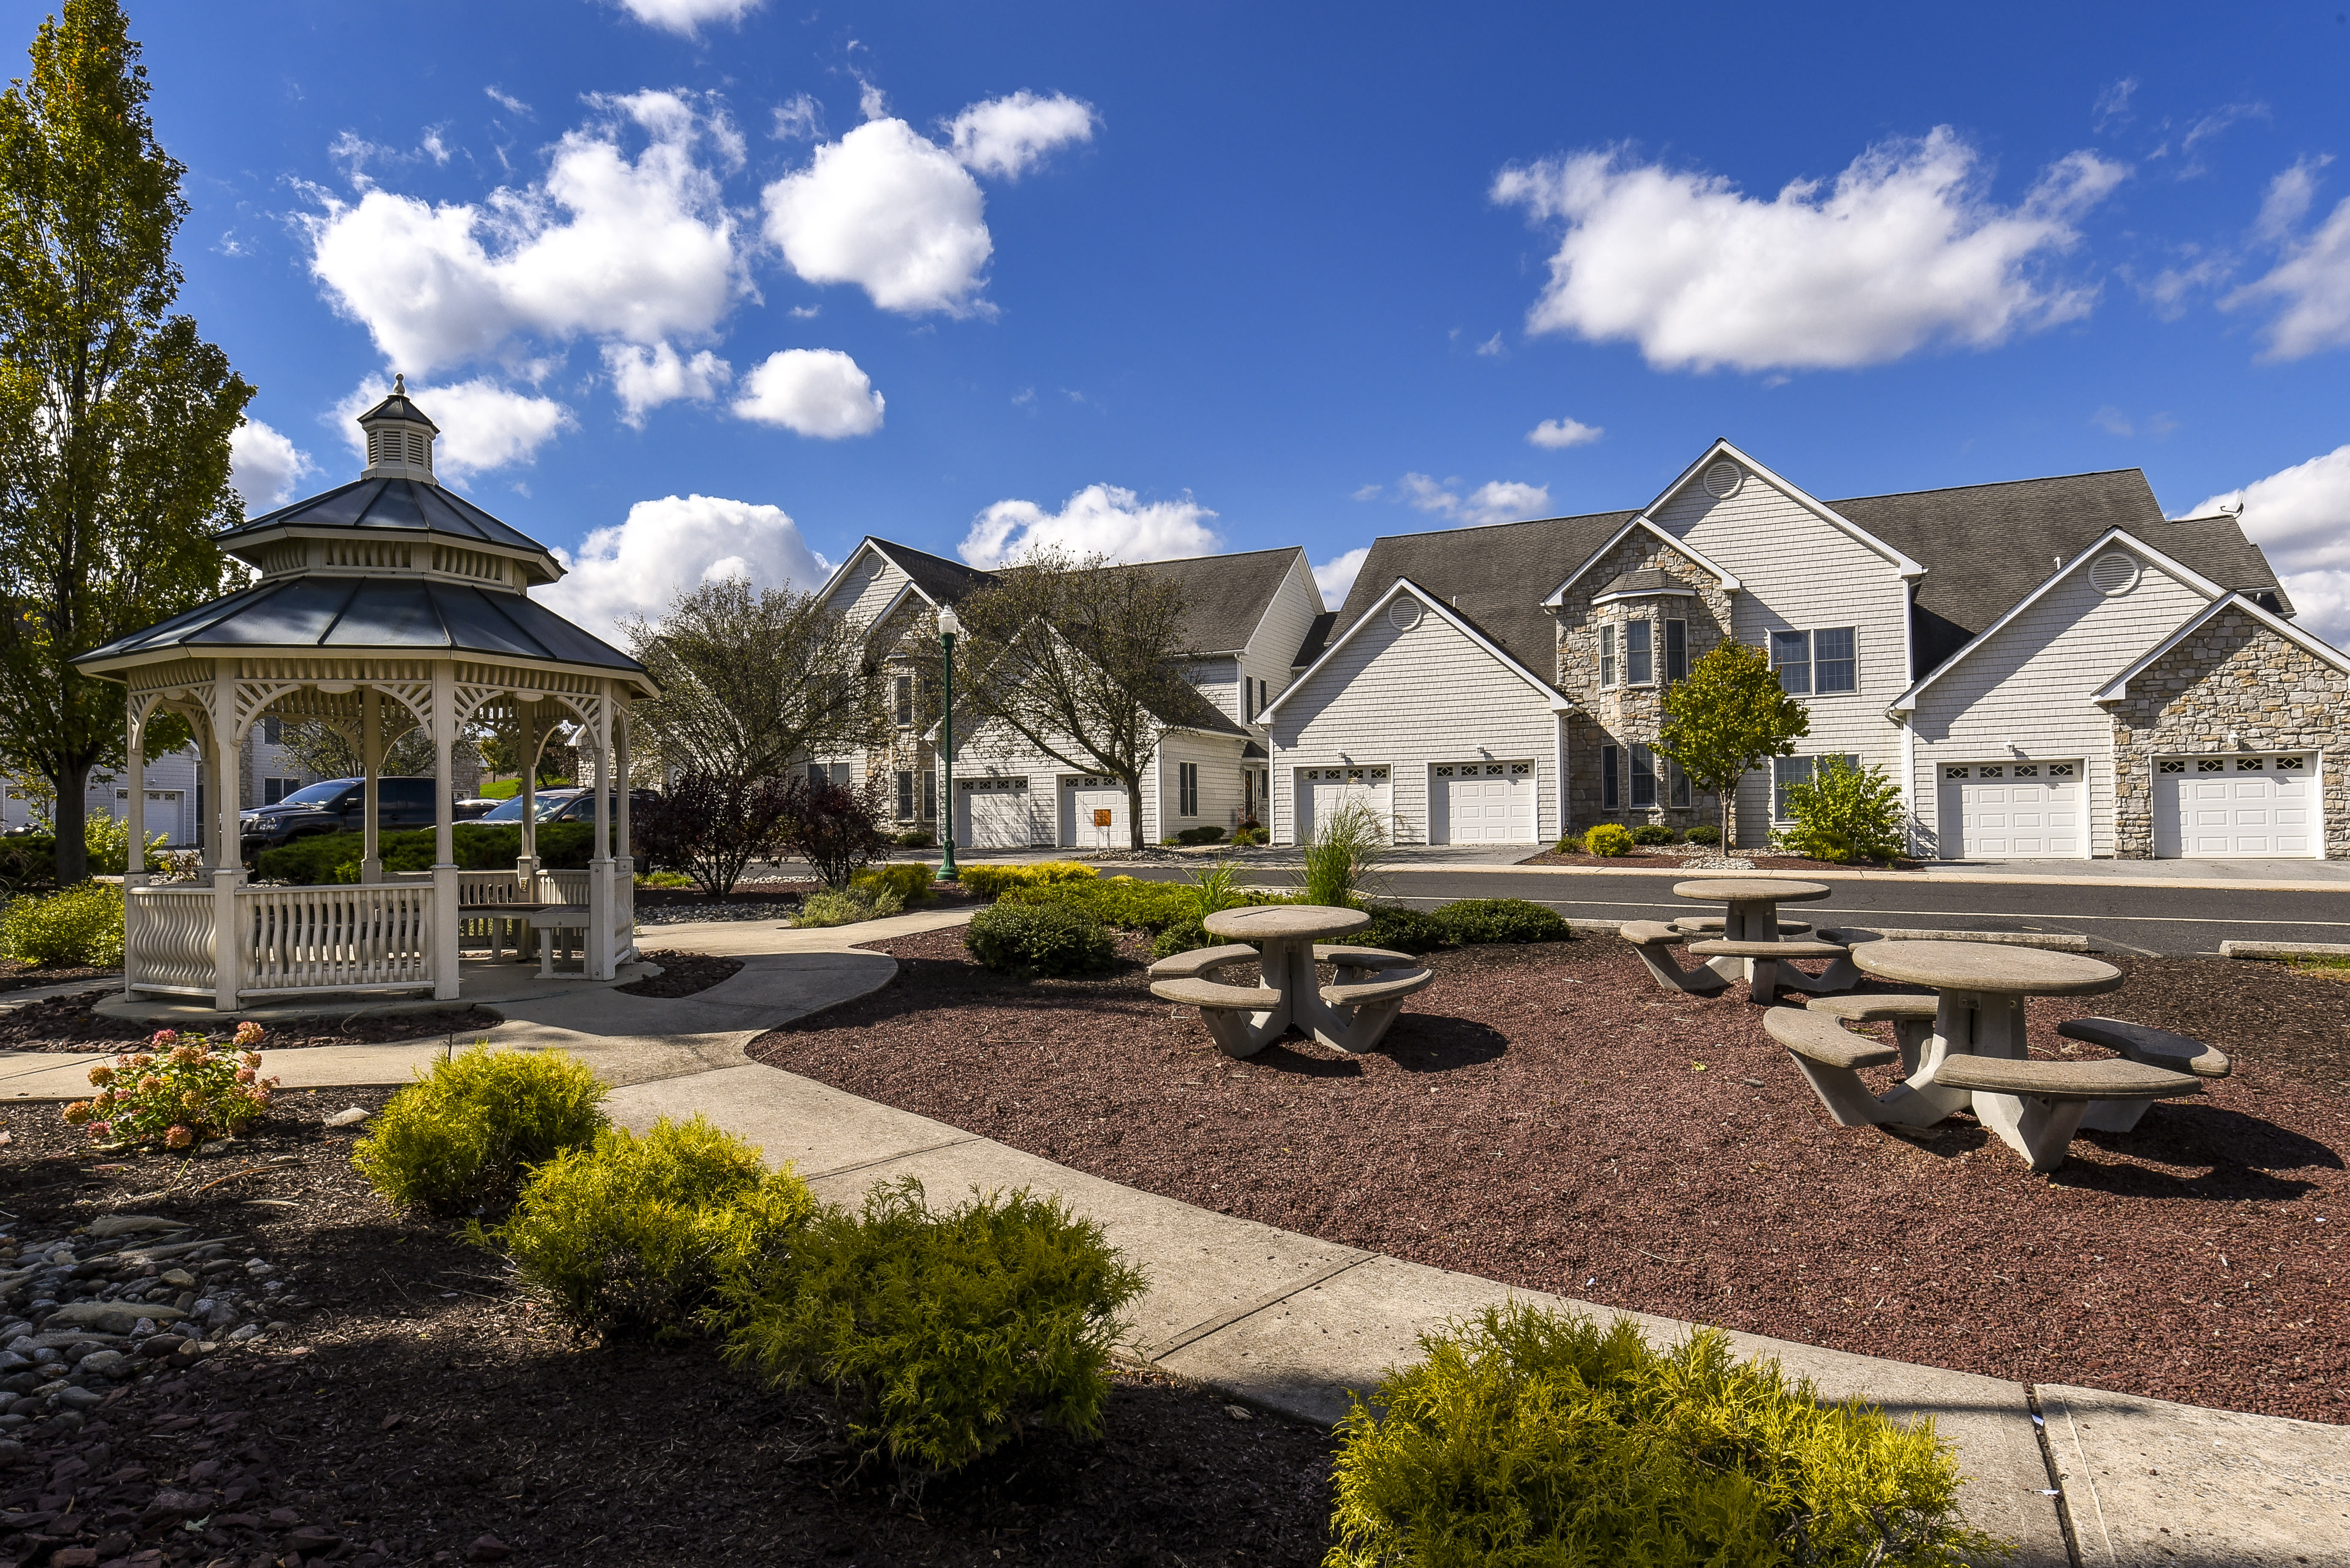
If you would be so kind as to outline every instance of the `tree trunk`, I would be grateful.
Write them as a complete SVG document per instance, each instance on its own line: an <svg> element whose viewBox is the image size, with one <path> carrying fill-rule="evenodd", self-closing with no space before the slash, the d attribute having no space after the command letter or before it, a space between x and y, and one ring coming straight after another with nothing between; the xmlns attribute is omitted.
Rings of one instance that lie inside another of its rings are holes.
<svg viewBox="0 0 2350 1568"><path fill-rule="evenodd" d="M68 770L68 776L51 780L57 789L55 814L57 877L59 886L69 886L82 881L88 875L86 840L88 764Z"/></svg>
<svg viewBox="0 0 2350 1568"><path fill-rule="evenodd" d="M1139 852L1146 847L1144 826L1141 808L1142 794L1139 776L1126 780L1129 808L1130 848Z"/></svg>

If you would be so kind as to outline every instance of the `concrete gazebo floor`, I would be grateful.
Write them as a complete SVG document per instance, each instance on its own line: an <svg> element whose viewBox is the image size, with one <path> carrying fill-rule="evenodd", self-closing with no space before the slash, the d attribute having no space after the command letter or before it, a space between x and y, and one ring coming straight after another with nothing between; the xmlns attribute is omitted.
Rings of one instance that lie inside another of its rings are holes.
<svg viewBox="0 0 2350 1568"><path fill-rule="evenodd" d="M565 974L560 959L554 979L541 978L536 961L466 958L460 963L460 995L454 1000L436 1000L428 994L391 995L360 992L307 994L273 1002L258 1000L224 1013L201 999L119 995L96 1004L94 1011L104 1015L168 1028L211 1030L250 1019L267 1026L297 1021L432 1012L476 1006L498 1009L538 1000L606 992L661 973L660 965L641 961L621 965L611 981L585 980L576 971Z"/></svg>

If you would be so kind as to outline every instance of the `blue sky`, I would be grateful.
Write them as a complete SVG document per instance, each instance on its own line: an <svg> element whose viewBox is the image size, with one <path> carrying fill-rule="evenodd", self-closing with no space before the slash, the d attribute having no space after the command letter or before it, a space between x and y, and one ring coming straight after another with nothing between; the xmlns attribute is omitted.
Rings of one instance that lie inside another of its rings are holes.
<svg viewBox="0 0 2350 1568"><path fill-rule="evenodd" d="M2341 107L2350 35L2340 0L2251 7L1980 5L1916 16L1877 5L1781 7L818 6L763 0L518 0L374 7L132 2L163 140L189 167L184 304L258 388L239 472L252 510L355 475L348 413L401 369L439 423L451 482L581 565L549 597L599 626L714 569L807 580L869 533L989 563L1043 538L1136 556L1303 543L1335 593L1375 535L1642 504L1718 434L1827 498L2137 464L2175 515L2235 493L2316 630L2350 642L2350 119ZM21 44L45 8L7 4Z"/></svg>

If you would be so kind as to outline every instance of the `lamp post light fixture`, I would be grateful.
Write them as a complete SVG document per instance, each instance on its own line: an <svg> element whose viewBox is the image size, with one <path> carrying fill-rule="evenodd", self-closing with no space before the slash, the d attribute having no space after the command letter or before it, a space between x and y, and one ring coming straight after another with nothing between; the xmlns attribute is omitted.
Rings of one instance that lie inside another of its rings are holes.
<svg viewBox="0 0 2350 1568"><path fill-rule="evenodd" d="M953 884L960 879L955 861L952 762L953 742L952 714L954 646L962 626L951 607L942 608L938 622L943 652L943 694L941 754L944 772L943 807L943 857L936 880Z"/></svg>

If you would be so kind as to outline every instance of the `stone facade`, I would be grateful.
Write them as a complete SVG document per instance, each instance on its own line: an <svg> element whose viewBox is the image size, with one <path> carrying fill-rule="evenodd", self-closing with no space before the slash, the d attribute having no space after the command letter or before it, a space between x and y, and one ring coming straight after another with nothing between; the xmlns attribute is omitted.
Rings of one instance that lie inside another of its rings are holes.
<svg viewBox="0 0 2350 1568"><path fill-rule="evenodd" d="M2161 755L2309 751L2323 757L2321 794L2326 857L2350 857L2350 774L2336 746L2350 693L2350 675L2273 631L2237 607L2217 613L2130 682L2130 696L2112 704L2116 790L2116 853L2117 858L2147 858L2154 855L2153 795L2156 760Z"/></svg>
<svg viewBox="0 0 2350 1568"><path fill-rule="evenodd" d="M878 704L886 726L886 740L863 753L868 784L880 790L884 816L899 833L919 830L940 835L936 746L922 737L940 720L942 652L929 607L908 602L884 624L868 642ZM900 774L908 786L901 796Z"/></svg>
<svg viewBox="0 0 2350 1568"><path fill-rule="evenodd" d="M1721 819L1715 796L1692 790L1688 806L1671 806L1669 767L1659 758L1658 805L1633 807L1627 770L1631 745L1654 747L1662 722L1660 697L1665 682L1665 622L1671 618L1687 622L1687 657L1690 664L1729 637L1731 616L1730 597L1714 576L1674 546L1645 530L1635 530L1578 577L1556 609L1558 686L1579 704L1568 722L1569 773L1565 817L1570 833L1605 821L1634 826L1655 822L1680 828ZM1654 667L1650 682L1630 685L1620 668L1617 685L1601 685L1601 626L1616 627L1620 663L1624 625L1638 618L1650 620ZM1622 575L1659 571L1695 596L1659 593L1594 605L1591 600ZM1618 805L1612 809L1604 805L1603 748L1617 747L1620 777Z"/></svg>

